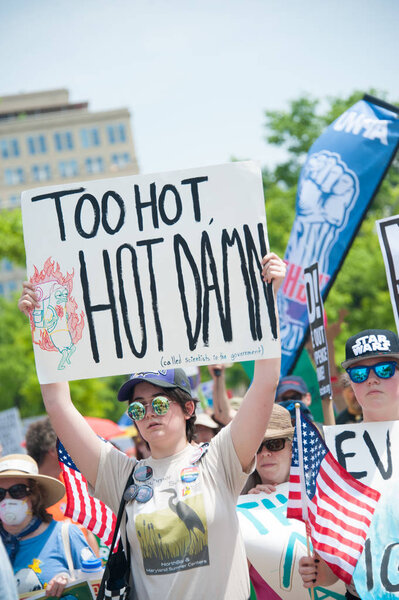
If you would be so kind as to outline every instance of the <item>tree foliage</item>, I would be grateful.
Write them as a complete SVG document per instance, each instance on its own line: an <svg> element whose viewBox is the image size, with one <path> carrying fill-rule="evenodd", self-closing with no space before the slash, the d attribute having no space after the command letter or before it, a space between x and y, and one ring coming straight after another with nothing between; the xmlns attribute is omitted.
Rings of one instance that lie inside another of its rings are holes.
<svg viewBox="0 0 399 600"><path fill-rule="evenodd" d="M348 336L360 330L371 327L395 329L394 318L385 274L385 270L375 225L375 220L399 213L399 161L397 157L393 162L376 196L373 201L345 260L331 289L325 305L327 316L330 322L337 321L341 310L346 308L347 314L340 333L335 340L336 362L343 360L344 344ZM302 165L309 149L325 127L351 106L363 97L364 92L355 91L347 98L328 98L324 100L310 99L307 95L290 102L288 111L266 111L267 143L285 148L288 154L288 160L271 170L264 170L265 199L270 243L272 249L283 255L285 250L295 216L295 206L296 186ZM386 94L369 89L369 94L385 100Z"/></svg>

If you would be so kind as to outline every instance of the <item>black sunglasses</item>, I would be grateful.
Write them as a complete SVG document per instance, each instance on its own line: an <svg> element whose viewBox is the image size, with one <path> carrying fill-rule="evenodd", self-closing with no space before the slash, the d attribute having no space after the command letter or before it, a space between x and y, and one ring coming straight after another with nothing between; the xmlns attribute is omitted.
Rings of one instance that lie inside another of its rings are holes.
<svg viewBox="0 0 399 600"><path fill-rule="evenodd" d="M272 452L276 452L281 450L284 449L287 438L275 438L277 439L264 440L258 449L257 454L259 454L265 447L268 451Z"/></svg>
<svg viewBox="0 0 399 600"><path fill-rule="evenodd" d="M7 491L12 499L22 499L29 495L32 490L25 484L19 483L21 484L15 484L8 488L0 488L0 502L6 497Z"/></svg>
<svg viewBox="0 0 399 600"><path fill-rule="evenodd" d="M141 503L145 503L149 501L153 496L153 488L150 486L145 484L143 485L138 485L134 483L127 488L124 494L124 500L127 502L134 500ZM140 482L148 481L153 475L153 471L151 467L143 465L135 469L134 474L134 479Z"/></svg>

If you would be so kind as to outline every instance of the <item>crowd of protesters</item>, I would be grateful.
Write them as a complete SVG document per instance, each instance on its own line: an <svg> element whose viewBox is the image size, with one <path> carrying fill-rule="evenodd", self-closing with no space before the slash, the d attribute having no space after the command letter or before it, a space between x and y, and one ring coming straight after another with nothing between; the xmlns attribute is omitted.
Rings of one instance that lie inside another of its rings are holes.
<svg viewBox="0 0 399 600"><path fill-rule="evenodd" d="M299 404L302 414L312 421L312 401L305 379L296 374L278 379L280 364L276 358L256 361L253 381L243 398L230 398L227 390L225 364L208 366L212 384L212 409L200 407L189 379L182 369L135 374L119 389L118 400L128 403L128 413L136 426L135 446L138 463L98 438L75 408L66 383L42 385L42 393L48 416L29 426L26 435L26 455L5 455L0 460L0 585L5 600L43 589L47 596L59 597L80 566L83 548L98 556L98 546L93 534L64 519L66 499L56 449L58 435L91 486L91 492L117 512L127 479L132 475L132 501L126 504L127 519L122 528L122 539L129 545L135 592L138 598L194 598L200 588L204 597L248 600L250 593L249 580L258 600L278 600L279 596L247 560L235 509L239 494L270 494L276 492L277 486L289 480L294 429L294 406ZM346 408L336 413L336 424L399 420L399 339L393 332L385 330L367 330L348 338L339 384ZM321 557L315 553L300 559L299 572L306 588L333 585L338 578ZM275 254L268 254L263 261L263 278L277 290L285 275L285 265ZM177 543L185 548L175 561L176 569L169 560L169 572L162 571L163 550ZM33 286L26 283L19 305L26 314L36 305ZM346 597L351 600L359 597L352 582L346 589ZM184 551L194 562L186 570L178 559L184 559ZM65 528L69 539L71 557L65 550ZM367 344L368 338L382 340L380 345Z"/></svg>

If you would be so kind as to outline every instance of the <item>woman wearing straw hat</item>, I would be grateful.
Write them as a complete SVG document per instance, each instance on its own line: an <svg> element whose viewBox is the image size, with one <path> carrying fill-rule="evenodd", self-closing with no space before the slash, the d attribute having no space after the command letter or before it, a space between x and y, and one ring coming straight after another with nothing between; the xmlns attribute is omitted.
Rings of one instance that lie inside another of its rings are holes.
<svg viewBox="0 0 399 600"><path fill-rule="evenodd" d="M46 588L46 595L59 597L70 578L68 570L68 559L70 553L74 568L78 569L81 565L80 553L83 548L87 548L86 542L78 527L71 524L66 532L70 543L70 552L65 550L63 539L63 526L61 522L55 522L45 509L61 499L65 492L64 485L55 478L38 474L37 464L30 456L19 454L11 454L0 458L0 535L13 567L19 595Z"/></svg>
<svg viewBox="0 0 399 600"><path fill-rule="evenodd" d="M269 493L276 491L276 485L289 481L292 451L292 441L294 432L289 411L278 404L274 404L269 422L262 442L257 452L256 463L256 470L250 475L241 494L258 494L262 492ZM280 600L280 596L267 584L253 566L249 562L249 572L251 581L255 590L258 600Z"/></svg>

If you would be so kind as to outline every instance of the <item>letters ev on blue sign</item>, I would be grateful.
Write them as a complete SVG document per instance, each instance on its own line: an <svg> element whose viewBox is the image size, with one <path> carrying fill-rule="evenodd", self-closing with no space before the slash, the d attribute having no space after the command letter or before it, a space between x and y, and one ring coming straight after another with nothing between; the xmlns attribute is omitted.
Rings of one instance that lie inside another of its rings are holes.
<svg viewBox="0 0 399 600"><path fill-rule="evenodd" d="M282 358L282 375L291 371L304 342L308 327L304 273L304 269L317 261L319 268L320 288L324 302L369 206L396 152L399 142L399 109L366 95L364 100L359 101L334 121L316 141L310 149L298 182L296 205L296 216L286 250L287 276L278 296L281 330Z"/></svg>

